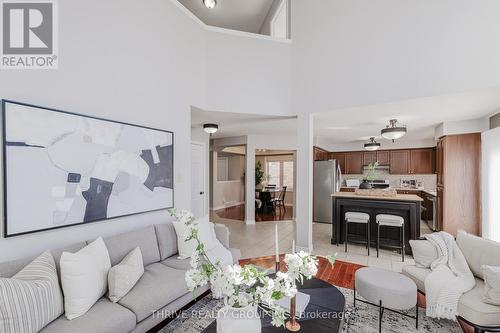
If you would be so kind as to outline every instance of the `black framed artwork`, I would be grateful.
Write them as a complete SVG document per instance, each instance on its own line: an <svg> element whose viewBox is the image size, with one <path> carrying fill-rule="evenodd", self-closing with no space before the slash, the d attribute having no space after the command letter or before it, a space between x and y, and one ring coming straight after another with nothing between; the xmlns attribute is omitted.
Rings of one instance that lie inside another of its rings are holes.
<svg viewBox="0 0 500 333"><path fill-rule="evenodd" d="M8 237L104 220L173 207L174 203L174 137L173 132L78 114L6 100L2 100L3 126L4 221L4 236Z"/></svg>

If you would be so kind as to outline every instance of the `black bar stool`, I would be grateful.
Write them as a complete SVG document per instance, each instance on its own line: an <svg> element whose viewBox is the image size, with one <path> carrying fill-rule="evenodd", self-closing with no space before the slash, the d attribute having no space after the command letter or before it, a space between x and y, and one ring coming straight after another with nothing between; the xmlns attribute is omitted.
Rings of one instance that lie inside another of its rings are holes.
<svg viewBox="0 0 500 333"><path fill-rule="evenodd" d="M370 253L370 217L368 214L359 212L346 212L345 215L345 252L347 252L348 234L348 227L350 223L355 223L366 224L367 228L367 242L368 256Z"/></svg>

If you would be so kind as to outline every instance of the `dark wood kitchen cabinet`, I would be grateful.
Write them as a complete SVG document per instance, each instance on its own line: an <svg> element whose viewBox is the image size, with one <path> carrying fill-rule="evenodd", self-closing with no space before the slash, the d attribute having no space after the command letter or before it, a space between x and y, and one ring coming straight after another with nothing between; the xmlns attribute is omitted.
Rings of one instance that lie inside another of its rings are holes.
<svg viewBox="0 0 500 333"><path fill-rule="evenodd" d="M383 151L377 151L376 153L377 157L377 161L378 161L380 165L389 165L390 163L390 152L385 150Z"/></svg>
<svg viewBox="0 0 500 333"><path fill-rule="evenodd" d="M438 184L437 188L438 206L438 214L441 230L456 236L458 230L463 230L476 235L481 235L481 191L480 184L481 162L481 133L473 133L471 134L450 135L440 138L438 146Z"/></svg>
<svg viewBox="0 0 500 333"><path fill-rule="evenodd" d="M393 174L408 174L409 172L409 161L410 151L408 150L392 150L394 151L390 151L390 173Z"/></svg>
<svg viewBox="0 0 500 333"><path fill-rule="evenodd" d="M363 164L366 165L370 165L368 164L373 163L377 162L377 153L375 152L363 152Z"/></svg>
<svg viewBox="0 0 500 333"><path fill-rule="evenodd" d="M344 152L334 152L330 153L330 159L334 159L337 160L340 166L341 172L344 174L346 174L346 167L345 169L346 163L346 153Z"/></svg>
<svg viewBox="0 0 500 333"><path fill-rule="evenodd" d="M410 174L430 174L434 173L435 155L434 149L430 148L425 148L423 149L414 149L410 150L410 154L409 171Z"/></svg>
<svg viewBox="0 0 500 333"><path fill-rule="evenodd" d="M321 148L317 147L313 147L313 152L314 158L313 156L314 161L325 161L329 159L329 157L330 153L327 151Z"/></svg>
<svg viewBox="0 0 500 333"><path fill-rule="evenodd" d="M345 156L346 162L345 170L345 174L362 174L363 172L363 152L347 152Z"/></svg>

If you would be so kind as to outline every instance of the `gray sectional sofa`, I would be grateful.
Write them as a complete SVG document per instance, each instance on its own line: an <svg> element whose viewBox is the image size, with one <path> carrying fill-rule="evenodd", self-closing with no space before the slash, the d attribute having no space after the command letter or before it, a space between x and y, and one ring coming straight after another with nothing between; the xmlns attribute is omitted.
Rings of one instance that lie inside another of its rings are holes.
<svg viewBox="0 0 500 333"><path fill-rule="evenodd" d="M500 266L500 243L484 239L459 230L456 240L458 246L461 250L470 268L476 279L476 286L468 292L462 295L459 301L458 308L459 318L466 322L475 328L475 332L500 332L500 307L482 302L482 298L484 293L484 277L481 269L481 265ZM430 269L418 267L414 265L403 266L402 273L412 279L416 284L419 291L425 294L425 278L431 273Z"/></svg>
<svg viewBox="0 0 500 333"><path fill-rule="evenodd" d="M145 273L130 292L117 303L113 303L105 297L101 298L86 314L71 321L62 316L57 319L44 328L41 332L46 333L104 333L145 332L167 319L167 315L182 308L193 300L193 294L188 292L184 278L186 270L190 268L189 259L181 260L177 259L177 240L175 230L172 223L155 225L110 237L104 238L110 257L112 265L116 265L132 250L136 247L140 247L143 257ZM0 263L0 277L11 277L35 258L33 257L14 261ZM237 263L241 256L240 250L229 248L229 230L223 225L215 225L216 236L223 245L231 251L234 263ZM87 245L94 239L52 251L55 260L59 271L59 260L63 251L75 252ZM207 291L208 286L196 291L195 295L199 295Z"/></svg>

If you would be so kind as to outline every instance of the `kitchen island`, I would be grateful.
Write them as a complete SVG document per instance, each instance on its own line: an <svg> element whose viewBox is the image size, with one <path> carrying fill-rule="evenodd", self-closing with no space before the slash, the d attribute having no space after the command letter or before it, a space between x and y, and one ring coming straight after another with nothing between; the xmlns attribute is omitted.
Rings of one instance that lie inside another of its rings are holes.
<svg viewBox="0 0 500 333"><path fill-rule="evenodd" d="M386 196L362 195L350 192L337 192L332 195L333 222L332 225L332 234L331 243L338 245L344 242L345 228L345 222L344 217L346 212L362 212L370 215L370 230L371 246L376 247L377 232L376 217L377 214L388 214L402 216L405 220L405 246L407 254L411 254L411 248L408 241L420 238L420 218L422 197L412 194L398 194L395 196ZM398 246L400 243L400 232L398 228L383 227L380 231L380 247L391 246ZM349 228L350 241L359 236L360 243L366 242L366 227L360 224L353 223Z"/></svg>

